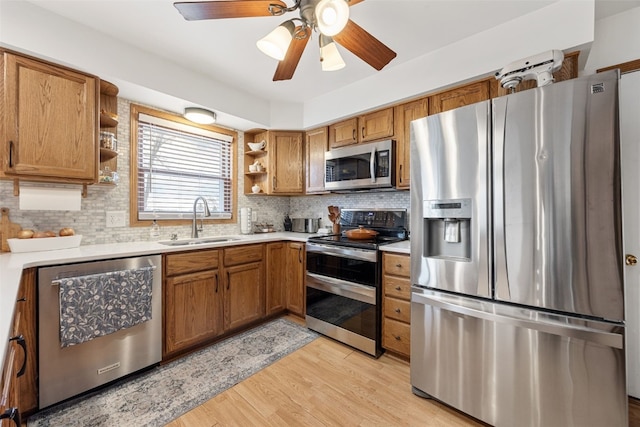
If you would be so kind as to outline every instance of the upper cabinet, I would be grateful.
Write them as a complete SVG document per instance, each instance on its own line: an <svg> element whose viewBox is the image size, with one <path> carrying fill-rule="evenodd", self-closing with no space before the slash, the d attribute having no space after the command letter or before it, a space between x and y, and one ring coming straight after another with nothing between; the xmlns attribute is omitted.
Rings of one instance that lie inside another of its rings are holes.
<svg viewBox="0 0 640 427"><path fill-rule="evenodd" d="M436 114L489 99L491 98L491 85L495 78L488 78L482 80L437 93L429 97L429 115Z"/></svg>
<svg viewBox="0 0 640 427"><path fill-rule="evenodd" d="M329 148L332 149L348 145L364 142L368 142L386 138L394 137L394 108L387 108L370 113L333 124L329 126Z"/></svg>
<svg viewBox="0 0 640 427"><path fill-rule="evenodd" d="M307 131L305 135L306 143L305 149L306 157L306 193L308 194L325 192L325 153L328 148L328 127L319 128Z"/></svg>
<svg viewBox="0 0 640 427"><path fill-rule="evenodd" d="M244 166L245 170L244 189L245 194L262 194L295 195L304 193L304 168L302 132L294 131L265 131L256 133L249 132L245 134L245 147ZM253 151L248 143L260 143L264 141L263 147Z"/></svg>
<svg viewBox="0 0 640 427"><path fill-rule="evenodd" d="M410 186L410 125L411 121L427 116L428 112L429 99L425 97L396 107L396 117L397 123L396 138L397 142L395 163L396 167L396 187L399 189L408 189Z"/></svg>
<svg viewBox="0 0 640 427"><path fill-rule="evenodd" d="M38 181L71 182L87 184L96 182L98 177L98 147L97 140L98 118L97 106L99 85L97 77L0 49L0 91L0 115L2 122L0 129L2 165L1 172L4 177Z"/></svg>

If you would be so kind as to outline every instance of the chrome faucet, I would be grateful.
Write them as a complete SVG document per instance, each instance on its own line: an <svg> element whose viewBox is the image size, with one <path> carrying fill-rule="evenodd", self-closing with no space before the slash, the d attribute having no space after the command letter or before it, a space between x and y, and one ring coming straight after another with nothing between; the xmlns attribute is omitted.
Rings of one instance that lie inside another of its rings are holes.
<svg viewBox="0 0 640 427"><path fill-rule="evenodd" d="M201 226L199 229L197 226L197 214L196 210L198 201L202 199L204 209L203 216L206 217L212 216L211 215L206 199L202 196L198 196L194 201L193 210L193 218L191 238L199 238L198 232L203 230L203 223L201 219Z"/></svg>

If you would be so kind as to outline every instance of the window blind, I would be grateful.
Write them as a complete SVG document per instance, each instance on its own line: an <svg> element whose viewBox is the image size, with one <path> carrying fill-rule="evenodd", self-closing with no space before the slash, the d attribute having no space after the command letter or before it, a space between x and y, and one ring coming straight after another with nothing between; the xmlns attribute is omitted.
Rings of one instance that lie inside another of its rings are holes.
<svg viewBox="0 0 640 427"><path fill-rule="evenodd" d="M206 199L210 209L212 218L231 219L232 205L232 136L222 134L140 113L138 119L138 132L137 141L138 183L137 194L138 216L139 220L158 219L190 219L193 215L193 205L196 198L201 195ZM197 210L203 211L200 205Z"/></svg>

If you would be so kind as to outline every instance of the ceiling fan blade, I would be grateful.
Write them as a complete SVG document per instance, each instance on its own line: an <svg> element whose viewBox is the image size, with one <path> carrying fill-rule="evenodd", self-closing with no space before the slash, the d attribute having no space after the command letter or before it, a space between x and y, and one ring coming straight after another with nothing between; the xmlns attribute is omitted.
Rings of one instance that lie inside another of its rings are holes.
<svg viewBox="0 0 640 427"><path fill-rule="evenodd" d="M269 9L269 5L276 5L285 8L287 7L283 1L277 0L218 0L214 1L192 2L177 2L173 4L187 21L195 20L216 19L267 16L272 16Z"/></svg>
<svg viewBox="0 0 640 427"><path fill-rule="evenodd" d="M352 6L357 4L365 0L348 0L349 6Z"/></svg>
<svg viewBox="0 0 640 427"><path fill-rule="evenodd" d="M310 36L310 29L306 27L306 37L302 38L296 38L294 37L287 51L284 59L279 62L272 81L288 80L291 79L296 69L307 43L308 43ZM297 26L294 33L298 33L302 28Z"/></svg>
<svg viewBox="0 0 640 427"><path fill-rule="evenodd" d="M350 19L345 28L339 33L332 38L338 43L370 65L375 69L380 70L392 60L397 54Z"/></svg>

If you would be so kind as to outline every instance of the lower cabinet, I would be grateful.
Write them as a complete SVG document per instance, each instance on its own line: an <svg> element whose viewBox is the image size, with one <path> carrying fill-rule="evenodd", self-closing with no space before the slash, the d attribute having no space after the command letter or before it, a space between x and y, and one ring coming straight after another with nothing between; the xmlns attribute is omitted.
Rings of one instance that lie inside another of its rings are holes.
<svg viewBox="0 0 640 427"><path fill-rule="evenodd" d="M406 357L410 357L410 297L411 293L410 272L410 256L401 254L395 254L384 252L383 257L383 307L382 330L382 346L387 350Z"/></svg>
<svg viewBox="0 0 640 427"><path fill-rule="evenodd" d="M306 258L305 243L299 242L287 242L287 272L285 275L287 279L286 288L286 307L289 312L298 316L304 317L305 309L305 274L306 266L305 262Z"/></svg>
<svg viewBox="0 0 640 427"><path fill-rule="evenodd" d="M174 354L214 338L224 332L223 314L223 292L220 281L219 260L219 250L203 250L195 252L187 252L166 255L164 265L164 327L163 358Z"/></svg>
<svg viewBox="0 0 640 427"><path fill-rule="evenodd" d="M0 379L0 418L2 427L19 425L21 418L37 409L37 384L35 330L36 319L35 314L36 305L35 300L36 273L35 269L25 269L22 275L18 297L16 303L11 333L4 360L4 365L0 371L2 375Z"/></svg>
<svg viewBox="0 0 640 427"><path fill-rule="evenodd" d="M228 332L260 319L265 316L263 244L256 244L220 249L209 249L165 255L164 266L164 332L163 359L172 357L180 353L211 341Z"/></svg>
<svg viewBox="0 0 640 427"><path fill-rule="evenodd" d="M302 317L304 316L304 303L305 299L304 290L305 262L305 244L301 242L276 242L267 244L266 254L267 264L266 297L266 314L270 315L286 311L292 314Z"/></svg>
<svg viewBox="0 0 640 427"><path fill-rule="evenodd" d="M263 254L263 244L224 249L224 276L225 281L224 298L225 330L232 330L258 320L265 316L265 288Z"/></svg>

